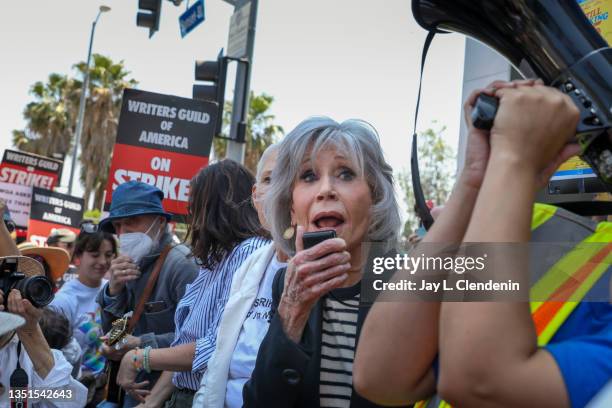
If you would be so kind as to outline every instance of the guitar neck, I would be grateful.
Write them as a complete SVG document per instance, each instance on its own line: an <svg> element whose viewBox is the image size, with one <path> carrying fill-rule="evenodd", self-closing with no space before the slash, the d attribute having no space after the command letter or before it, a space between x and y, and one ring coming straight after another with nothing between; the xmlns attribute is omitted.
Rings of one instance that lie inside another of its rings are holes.
<svg viewBox="0 0 612 408"><path fill-rule="evenodd" d="M108 376L108 384L106 400L108 402L119 404L119 406L122 406L123 402L124 393L120 386L116 383L116 379L119 372L120 365L120 361L113 361L109 361Z"/></svg>

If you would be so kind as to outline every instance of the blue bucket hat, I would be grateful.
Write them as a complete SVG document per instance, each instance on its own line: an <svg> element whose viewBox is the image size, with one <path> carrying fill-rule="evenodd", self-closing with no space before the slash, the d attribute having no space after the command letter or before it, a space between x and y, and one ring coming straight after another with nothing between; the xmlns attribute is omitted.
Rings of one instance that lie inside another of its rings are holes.
<svg viewBox="0 0 612 408"><path fill-rule="evenodd" d="M162 202L164 195L162 191L156 187L139 181L129 181L129 182L119 185L113 193L112 198L109 216L100 222L100 229L107 232L116 233L111 221L123 218L148 214L165 216L168 221L172 218L171 214L165 212L162 206Z"/></svg>

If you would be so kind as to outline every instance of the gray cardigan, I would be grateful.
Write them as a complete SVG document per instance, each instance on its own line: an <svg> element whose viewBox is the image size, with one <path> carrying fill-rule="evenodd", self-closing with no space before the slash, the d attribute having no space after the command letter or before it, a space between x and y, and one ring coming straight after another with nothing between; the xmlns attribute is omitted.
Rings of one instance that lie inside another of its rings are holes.
<svg viewBox="0 0 612 408"><path fill-rule="evenodd" d="M174 315L178 303L185 293L186 285L192 282L197 276L199 268L190 254L189 248L184 245L178 245L170 250L164 263L154 289L145 306L145 310L135 328L133 334L141 339L143 347L150 346L154 348L168 348L174 339L175 330ZM152 254L143 258L139 265L142 274L140 278L127 283L125 289L116 296L108 296L108 282L99 293L97 300L101 307L101 315L103 330L108 333L114 320L123 316L126 312L133 311L144 290L155 263L163 247L172 241L171 235L167 233L162 236L160 244L156 251Z"/></svg>

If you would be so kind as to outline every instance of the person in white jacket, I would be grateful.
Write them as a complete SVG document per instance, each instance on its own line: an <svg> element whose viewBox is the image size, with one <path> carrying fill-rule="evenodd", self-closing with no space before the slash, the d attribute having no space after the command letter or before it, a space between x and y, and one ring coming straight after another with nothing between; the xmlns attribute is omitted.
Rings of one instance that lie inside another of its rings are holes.
<svg viewBox="0 0 612 408"><path fill-rule="evenodd" d="M259 347L268 329L272 302L272 283L277 271L286 265L287 255L275 249L274 244L269 244L253 253L236 272L233 279L229 298L224 311L217 336L217 345L193 402L193 407L220 408L227 407L231 408L242 407L242 389L254 369ZM256 183L253 189L253 200L263 227L268 228L268 224L263 214L262 199L271 180L270 178L275 165L278 145L270 145L263 154L257 167Z"/></svg>
<svg viewBox="0 0 612 408"><path fill-rule="evenodd" d="M0 335L0 408L9 408L12 401L25 395L29 406L36 408L58 407L67 408L81 408L85 405L87 396L87 389L71 377L73 367L64 357L61 351L49 348L38 322L42 313L42 309L37 309L28 300L23 299L19 290L14 289L6 296L0 289L0 311L8 311L24 318L16 320L15 316L0 315L0 326L5 326ZM19 257L19 271L25 273L28 277L32 269L40 269L39 275L43 273L42 265L30 258ZM27 376L27 389L16 389L10 388L11 376L20 368ZM24 272L27 264L29 271Z"/></svg>

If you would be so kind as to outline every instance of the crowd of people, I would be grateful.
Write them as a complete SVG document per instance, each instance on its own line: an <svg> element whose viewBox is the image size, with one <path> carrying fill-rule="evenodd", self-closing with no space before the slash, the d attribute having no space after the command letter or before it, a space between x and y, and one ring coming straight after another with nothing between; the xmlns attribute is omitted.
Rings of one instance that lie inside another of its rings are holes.
<svg viewBox="0 0 612 408"><path fill-rule="evenodd" d="M172 216L164 210L162 191L138 180L121 184L114 191L109 213L100 223L83 223L79 235L57 230L43 248L27 244L15 245L3 223L0 227L0 250L4 266L12 256L25 276L46 276L56 291L48 305L35 305L16 288L0 294L0 316L0 407L8 405L12 373L23 368L30 388L71 390L71 398L31 398L32 406L81 407L350 407L405 406L532 407L585 407L612 380L612 305L608 302L575 302L562 318L553 313L556 326L540 326L528 301L500 302L366 302L363 281L371 271L372 242L386 253L394 250L402 226L392 169L385 159L377 133L366 121L350 120L340 123L325 117L308 118L263 153L254 176L243 166L230 160L217 161L200 170L190 181L189 228L185 243L175 239L169 226ZM571 141L579 114L569 97L536 81L496 82L470 96L464 107L469 133L464 167L443 210L418 244L517 243L553 241L611 243L612 222L596 223L551 206L534 205L535 195L562 162L580 150ZM500 106L491 132L474 129L469 114L480 91L500 98ZM609 244L603 257L594 262L602 271L588 290L612 292ZM520 281L528 271L525 261L508 256L502 261L504 275ZM336 236L310 246L305 245L305 233L333 230ZM389 279L400 281L406 272L399 270ZM120 338L115 338L117 325L123 324ZM119 390L117 401L111 398L113 388Z"/></svg>

